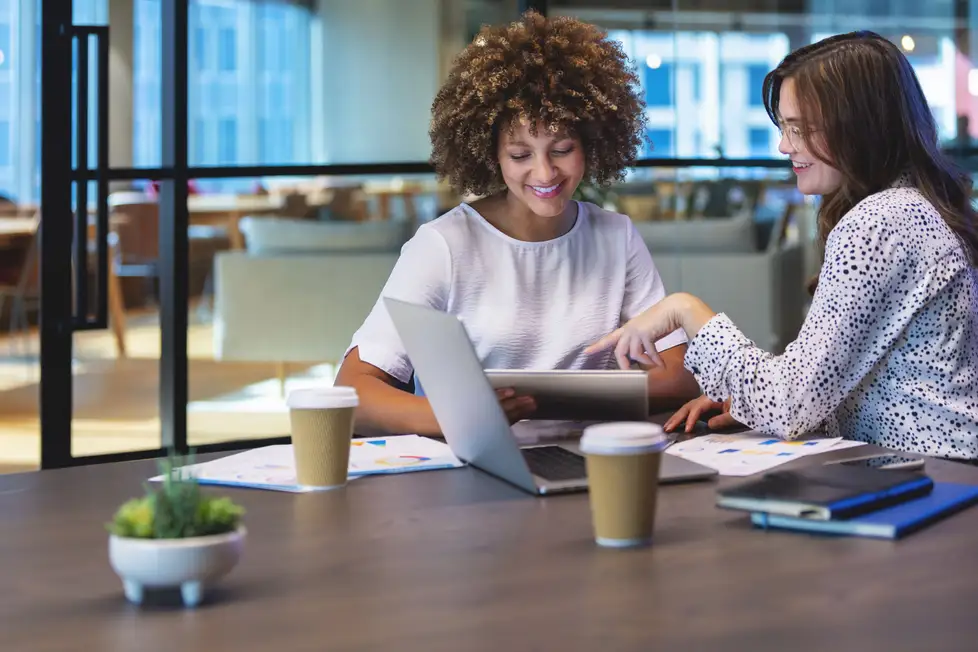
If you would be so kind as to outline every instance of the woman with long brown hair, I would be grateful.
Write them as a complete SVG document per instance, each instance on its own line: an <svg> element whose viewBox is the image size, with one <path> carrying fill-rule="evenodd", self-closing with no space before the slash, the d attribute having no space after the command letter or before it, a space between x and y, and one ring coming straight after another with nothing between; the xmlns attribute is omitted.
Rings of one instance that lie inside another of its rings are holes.
<svg viewBox="0 0 978 652"><path fill-rule="evenodd" d="M738 423L788 439L816 431L905 451L956 459L978 459L978 223L971 201L971 180L940 151L935 122L910 63L892 43L869 31L832 37L790 53L764 81L764 96L769 115L781 130L780 151L790 157L800 192L822 197L818 218L824 260L809 313L797 339L779 357L760 350L723 314L715 314L704 302L688 294L673 294L590 347L591 352L613 348L622 366L630 359L657 364L652 341L680 326L691 340L683 363L695 376L705 394L677 412L667 424L669 431L686 422L688 430L704 412L719 409L727 412L710 426Z"/></svg>

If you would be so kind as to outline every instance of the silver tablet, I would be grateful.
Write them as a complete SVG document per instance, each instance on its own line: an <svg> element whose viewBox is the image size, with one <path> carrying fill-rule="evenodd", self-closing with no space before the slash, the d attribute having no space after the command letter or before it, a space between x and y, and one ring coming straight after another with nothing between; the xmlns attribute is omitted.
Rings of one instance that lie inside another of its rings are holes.
<svg viewBox="0 0 978 652"><path fill-rule="evenodd" d="M647 420L649 415L647 372L639 370L502 370L487 369L485 374L494 389L512 388L520 395L532 395L537 403L537 411L532 415L532 419L597 421L612 420Z"/></svg>

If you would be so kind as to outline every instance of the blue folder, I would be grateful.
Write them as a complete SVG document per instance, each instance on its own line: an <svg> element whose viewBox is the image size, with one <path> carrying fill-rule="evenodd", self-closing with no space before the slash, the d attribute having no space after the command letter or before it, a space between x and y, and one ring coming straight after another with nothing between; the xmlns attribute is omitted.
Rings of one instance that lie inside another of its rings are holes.
<svg viewBox="0 0 978 652"><path fill-rule="evenodd" d="M751 514L752 522L756 527L797 530L820 534L856 536L887 539L898 539L978 502L978 486L952 483L935 482L931 493L926 496L874 512L844 520L817 520L757 512Z"/></svg>

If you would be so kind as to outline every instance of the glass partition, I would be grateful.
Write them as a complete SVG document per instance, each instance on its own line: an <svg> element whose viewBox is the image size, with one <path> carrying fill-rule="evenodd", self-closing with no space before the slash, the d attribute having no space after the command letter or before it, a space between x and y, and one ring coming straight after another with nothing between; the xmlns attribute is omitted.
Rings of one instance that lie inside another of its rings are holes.
<svg viewBox="0 0 978 652"><path fill-rule="evenodd" d="M430 104L454 57L484 24L513 20L524 3L513 0L412 0L409 11L401 0L188 0L188 75L189 253L185 279L189 291L187 435L192 446L288 434L283 393L306 383L328 382L407 237L461 200L430 174L351 174L364 171L426 170ZM799 195L759 96L762 78L788 52L827 35L864 26L881 32L905 50L919 76L947 144L967 165L978 160L978 74L973 67L976 3L909 3L897 0L750 0L733 5L717 1L677 0L655 7L638 0L549 0L548 14L577 16L607 28L638 68L648 119L648 142L624 181L609 188L582 188L578 196L632 217L670 291L691 291L732 316L758 344L777 353L794 337L806 310L805 283L819 268L814 202ZM157 204L163 154L163 0L73 0L76 25L110 25L110 163L112 174L114 300L109 330L75 334L75 455L143 450L161 445L159 278L152 273L159 253ZM0 0L0 195L35 216L40 188L39 12L35 0ZM9 301L0 312L0 470L37 460L38 311L26 309L26 329L8 329ZM24 254L22 235L0 237L0 258ZM96 113L93 91L87 113L92 132Z"/></svg>
<svg viewBox="0 0 978 652"><path fill-rule="evenodd" d="M188 340L189 374L188 437L190 445L288 435L289 425L284 399L290 389L314 384L330 384L354 333L375 302L405 242L419 226L459 202L433 175L370 175L199 180L189 201L192 234L190 269L191 301ZM241 187L242 192L228 193L230 187Z"/></svg>

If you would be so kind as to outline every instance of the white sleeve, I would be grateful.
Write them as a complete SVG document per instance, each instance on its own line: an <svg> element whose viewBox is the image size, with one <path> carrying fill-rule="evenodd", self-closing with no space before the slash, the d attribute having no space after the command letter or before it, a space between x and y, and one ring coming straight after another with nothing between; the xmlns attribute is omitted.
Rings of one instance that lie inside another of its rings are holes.
<svg viewBox="0 0 978 652"><path fill-rule="evenodd" d="M441 234L429 226L423 225L410 240L403 245L400 255L387 281L371 311L355 334L344 356L356 346L361 360L382 370L404 383L409 381L414 371L399 336L381 298L388 297L441 310L446 310L451 284L451 256L447 243Z"/></svg>
<svg viewBox="0 0 978 652"><path fill-rule="evenodd" d="M634 223L629 219L627 223L625 289L622 307L621 323L623 323L637 316L665 298L666 290L650 253ZM656 350L661 351L686 343L687 337L681 328L656 341Z"/></svg>
<svg viewBox="0 0 978 652"><path fill-rule="evenodd" d="M717 401L731 398L730 414L742 424L789 440L820 429L896 342L923 305L960 272L963 263L952 255L929 265L919 262L903 241L881 220L871 220L866 215L839 223L828 240L818 286L810 310L797 339L788 345L783 355L775 356L758 348L722 313L708 322L691 341L684 365L693 373L706 395Z"/></svg>

